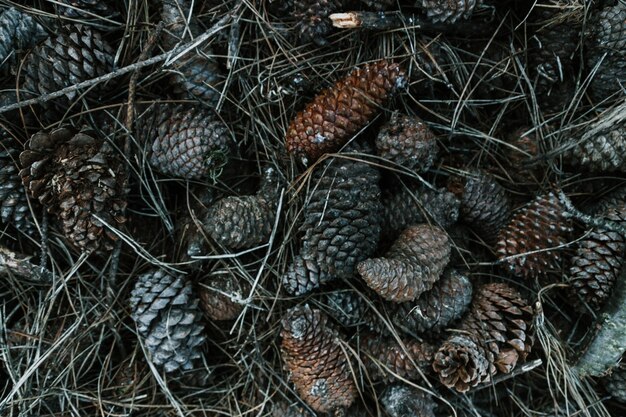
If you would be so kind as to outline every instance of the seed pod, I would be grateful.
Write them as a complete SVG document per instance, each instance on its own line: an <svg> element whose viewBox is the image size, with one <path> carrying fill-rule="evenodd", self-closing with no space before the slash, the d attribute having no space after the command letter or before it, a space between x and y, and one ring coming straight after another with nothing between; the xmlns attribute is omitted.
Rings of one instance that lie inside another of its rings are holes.
<svg viewBox="0 0 626 417"><path fill-rule="evenodd" d="M468 19L472 14L474 9L478 6L482 4L482 0L456 0L452 1L444 0L421 0L422 8L426 10L427 15L431 21L435 23L439 22L450 23L455 23L460 18Z"/></svg>
<svg viewBox="0 0 626 417"><path fill-rule="evenodd" d="M17 50L30 48L47 36L45 31L40 24L27 14L21 12L13 7L11 7L0 14L0 69L8 62L12 60L7 60L10 54Z"/></svg>
<svg viewBox="0 0 626 417"><path fill-rule="evenodd" d="M327 43L326 37L332 30L332 23L329 18L330 14L339 11L342 5L342 0L294 0L293 15L298 22L296 27L299 37L302 42L313 42L321 46Z"/></svg>
<svg viewBox="0 0 626 417"><path fill-rule="evenodd" d="M564 160L569 164L575 167L582 167L591 172L626 172L626 121L619 122L611 125L605 126L601 126L602 120L594 125L602 128L588 131L581 137L574 139L564 145L566 150L563 156Z"/></svg>
<svg viewBox="0 0 626 417"><path fill-rule="evenodd" d="M418 172L422 172L428 170L432 164L437 153L438 149L434 134L430 129L419 117L403 115L399 113L395 113L390 120L381 129L376 139L376 146L378 154L382 157L388 160Z"/></svg>
<svg viewBox="0 0 626 417"><path fill-rule="evenodd" d="M22 98L35 98L41 95L52 93L62 89L112 72L114 51L99 33L86 26L77 25L65 27L61 33L55 37L50 37L31 51L26 59L24 70L25 77L21 89ZM82 103L84 99L92 99L98 101L98 96L106 90L104 84L98 84L85 93L78 91L72 92L58 98L41 104L42 112L37 113L44 124L58 122L67 113L79 113L83 108L76 103Z"/></svg>
<svg viewBox="0 0 626 417"><path fill-rule="evenodd" d="M346 77L338 82L332 87L324 90L318 95L291 121L286 133L286 145L289 152L302 157L305 164L316 160L325 153L336 151L342 146L370 120L387 99L391 93L406 82L405 72L400 68L399 64L385 60L381 60L364 65L354 70Z"/></svg>
<svg viewBox="0 0 626 417"><path fill-rule="evenodd" d="M403 340L401 346L395 339L391 338L381 340L381 336L373 334L361 337L360 344L361 358L369 376L374 381L391 381L398 377L411 380L417 380L430 365L435 351L434 347L426 343L419 342L412 339Z"/></svg>
<svg viewBox="0 0 626 417"><path fill-rule="evenodd" d="M233 275L224 275L226 276L213 277L202 283L198 286L198 294L200 301L200 306L208 318L215 321L220 321L233 320L238 317L243 309L243 304L236 301L236 299L243 300L243 295L241 286L237 278Z"/></svg>
<svg viewBox="0 0 626 417"><path fill-rule="evenodd" d="M280 190L282 183L275 169L268 167L265 171L259 191L254 195L239 197L234 196L223 198L210 207L203 221L203 229L216 241L228 248L235 249L250 248L268 241L274 226Z"/></svg>
<svg viewBox="0 0 626 417"><path fill-rule="evenodd" d="M501 261L505 262L510 269L515 275L528 278L537 276L546 272L552 268L558 268L560 260L560 251L558 247L566 243L568 234L572 231L569 219L564 215L564 211L554 191L547 194L538 196L534 200L514 214L512 219L500 232L496 248Z"/></svg>
<svg viewBox="0 0 626 417"><path fill-rule="evenodd" d="M73 18L94 18L93 14L103 17L108 17L119 14L112 8L111 8L107 1L103 0L59 0L60 3L67 5L68 6L63 6L57 5L58 10L62 15Z"/></svg>
<svg viewBox="0 0 626 417"><path fill-rule="evenodd" d="M118 227L125 222L126 195L125 172L126 168L125 159L105 141L95 136L94 132L87 130L76 132L68 128L59 128L50 132L40 132L32 136L20 156L20 162L23 168L20 173L23 182L31 196L39 201L49 212L58 216L65 236L76 247L84 251L92 251L101 248L111 249L117 237L103 222L112 227Z"/></svg>
<svg viewBox="0 0 626 417"><path fill-rule="evenodd" d="M200 180L219 175L219 170L225 163L230 151L231 138L228 128L210 112L198 106L190 107L182 105L159 104L153 108L151 112L138 129L146 140L150 147L149 158L150 165L161 173L190 180Z"/></svg>
<svg viewBox="0 0 626 417"><path fill-rule="evenodd" d="M409 227L402 233L383 258L376 258L366 260L358 264L358 271L369 287L374 290L385 299L396 302L412 301L431 288L439 278L450 258L451 247L446 232L437 227L424 224Z"/></svg>
<svg viewBox="0 0 626 417"><path fill-rule="evenodd" d="M132 311L131 316L135 322L140 336L144 339L145 346L154 365L163 369L167 374L177 371L192 370L195 366L195 361L201 357L201 345L205 342L204 327L201 323L202 313L198 305L198 299L194 297L191 282L182 276L173 276L163 270L154 270L138 276L130 301Z"/></svg>
<svg viewBox="0 0 626 417"><path fill-rule="evenodd" d="M380 191L378 187L379 174L376 169L365 163L344 158L334 158L320 166L314 171L311 184L314 189L304 207L304 222L300 229L304 232L303 245L299 255L295 257L283 278L283 285L290 294L302 295L318 287L323 283L337 278L344 279L351 279L356 271L356 265L376 251L380 233Z"/></svg>
<svg viewBox="0 0 626 417"><path fill-rule="evenodd" d="M337 412L350 406L356 397L356 388L351 374L349 362L340 345L341 335L327 324L327 317L320 310L312 309L306 305L292 308L283 319L281 335L282 339L281 350L283 360L290 373L290 379L294 384L301 398L314 410L321 413L332 412Z"/></svg>
<svg viewBox="0 0 626 417"><path fill-rule="evenodd" d="M28 200L22 180L19 174L19 155L21 146L0 126L0 142L2 145L0 148L0 218L4 224L12 224L18 229L30 234L35 231L34 225L30 209Z"/></svg>
<svg viewBox="0 0 626 417"><path fill-rule="evenodd" d="M380 398L380 402L382 403L387 414L391 417L435 417L434 411L437 407L431 396L422 391L406 385L394 384L387 388Z"/></svg>
<svg viewBox="0 0 626 417"><path fill-rule="evenodd" d="M456 177L451 180L448 187L460 200L460 210L461 218L468 224L490 244L495 243L499 232L508 221L511 213L511 205L507 193L492 176L480 171L476 171L464 178Z"/></svg>
<svg viewBox="0 0 626 417"><path fill-rule="evenodd" d="M622 361L619 366L615 367L608 376L601 379L607 391L611 394L613 398L623 403L626 403L626 366L624 363L624 358L622 358Z"/></svg>

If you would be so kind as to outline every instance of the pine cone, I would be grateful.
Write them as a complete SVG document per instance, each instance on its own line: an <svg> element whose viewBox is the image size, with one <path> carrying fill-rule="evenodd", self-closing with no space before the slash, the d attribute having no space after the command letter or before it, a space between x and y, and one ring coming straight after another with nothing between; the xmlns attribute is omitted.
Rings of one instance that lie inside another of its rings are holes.
<svg viewBox="0 0 626 417"><path fill-rule="evenodd" d="M392 316L392 321L398 326L403 327L414 333L438 332L463 315L471 302L472 294L472 284L467 276L453 269L448 269L443 274L440 280L435 283L432 289L424 293L414 302L400 303Z"/></svg>
<svg viewBox="0 0 626 417"><path fill-rule="evenodd" d="M548 194L538 196L530 203L516 212L510 222L500 232L496 248L501 261L505 262L515 275L528 278L542 274L553 268L558 268L561 257L558 247L567 243L567 236L572 230L569 219L564 216L564 211L555 193L550 191Z"/></svg>
<svg viewBox="0 0 626 417"><path fill-rule="evenodd" d="M442 188L436 191L431 190L424 187L414 188L402 188L399 192L384 195L383 200L384 211L383 216L383 236L394 238L407 227L414 224L431 222L446 230L458 220L460 202L453 194Z"/></svg>
<svg viewBox="0 0 626 417"><path fill-rule="evenodd" d="M564 159L570 164L576 167L582 167L591 172L619 172L626 173L626 122L621 122L601 129L592 135L587 135L573 140L569 143L565 145L566 149Z"/></svg>
<svg viewBox="0 0 626 417"><path fill-rule="evenodd" d="M418 116L407 116L396 112L389 121L381 129L376 139L376 147L379 155L384 158L390 161L418 172L424 172L430 168L438 151L438 148L434 133L430 129Z"/></svg>
<svg viewBox="0 0 626 417"><path fill-rule="evenodd" d="M32 136L20 156L20 162L23 169L19 172L23 182L31 196L36 199L51 213L58 215L64 234L73 245L85 251L97 250L102 244L107 249L112 249L112 244L117 238L101 220L111 227L117 227L125 222L126 195L127 191L125 184L125 161L107 142L94 136L90 131L75 132L67 128L59 128L49 133L40 132Z"/></svg>
<svg viewBox="0 0 626 417"><path fill-rule="evenodd" d="M619 366L615 367L610 374L602 379L602 380L607 391L611 394L613 398L623 403L626 403L626 366L624 362L624 358L622 358L622 361Z"/></svg>
<svg viewBox="0 0 626 417"><path fill-rule="evenodd" d="M0 218L4 224L12 224L18 229L30 234L35 230L27 196L19 174L18 163L20 145L0 126L0 142L2 145L0 148Z"/></svg>
<svg viewBox="0 0 626 417"><path fill-rule="evenodd" d="M353 277L358 263L374 253L377 247L380 233L380 191L378 187L379 175L378 171L369 165L359 161L342 158L334 158L314 170L311 185L314 189L304 208L304 222L301 229L305 234L301 251L294 259L283 279L283 284L288 292L295 295L302 295L333 279L349 279Z"/></svg>
<svg viewBox="0 0 626 417"><path fill-rule="evenodd" d="M588 24L589 32L585 38L587 42L586 56L588 71L595 71L590 87L591 93L597 101L601 101L623 90L626 80L626 5L619 1L612 6L606 7L591 18Z"/></svg>
<svg viewBox="0 0 626 417"><path fill-rule="evenodd" d="M397 4L397 0L360 0L360 2L364 4L367 7L371 9L380 10L384 10L389 8Z"/></svg>
<svg viewBox="0 0 626 417"><path fill-rule="evenodd" d="M49 38L32 50L26 59L24 70L25 76L24 82L21 88L22 98L34 98L40 95L49 94L84 81L110 73L113 69L113 59L114 51L99 33L86 26L76 25L64 29L58 36ZM58 122L67 113L78 113L83 109L76 103L82 103L83 99L93 99L101 105L97 97L106 90L103 84L98 84L84 94L79 91L68 93L64 96L41 104L42 112L37 113L44 124Z"/></svg>
<svg viewBox="0 0 626 417"><path fill-rule="evenodd" d="M284 401L275 402L272 406L272 411L270 415L272 417L316 417L314 414L308 411L304 407L297 403L291 404L283 400Z"/></svg>
<svg viewBox="0 0 626 417"><path fill-rule="evenodd" d="M322 154L336 151L342 146L369 121L393 91L404 84L406 80L405 72L400 68L399 64L384 60L363 65L354 70L346 77L338 82L332 87L324 90L309 103L306 108L297 114L288 127L286 135L286 145L289 152L303 157L303 162L308 163L317 160Z"/></svg>
<svg viewBox="0 0 626 417"><path fill-rule="evenodd" d="M406 385L395 384L388 387L382 395L380 399L385 411L389 417L435 417L434 410L438 407L429 395L422 391Z"/></svg>
<svg viewBox="0 0 626 417"><path fill-rule="evenodd" d="M438 279L449 261L451 249L447 234L438 227L424 224L409 227L401 234L383 258L368 259L358 264L357 270L369 287L374 290L385 299L396 302L412 301L426 291L430 290Z"/></svg>
<svg viewBox="0 0 626 417"><path fill-rule="evenodd" d="M356 397L356 389L351 373L349 362L340 345L340 334L329 326L327 317L319 310L314 310L307 305L295 307L289 310L282 322L283 329L281 333L282 339L281 349L282 357L290 373L290 379L294 384L301 398L314 410L322 413L342 410L350 406Z"/></svg>
<svg viewBox="0 0 626 417"><path fill-rule="evenodd" d="M232 196L221 199L209 209L203 223L204 230L216 241L228 248L235 249L250 248L268 241L274 226L281 183L278 174L274 168L268 167L265 171L259 191L254 195L239 197Z"/></svg>
<svg viewBox="0 0 626 417"><path fill-rule="evenodd" d="M440 382L447 387L456 389L459 392L466 392L471 388L481 383L490 381L491 375L495 374L495 368L492 363L493 361L493 355L483 347L476 338L470 335L462 334L454 334L446 340L434 355L433 368L435 372L439 375Z"/></svg>
<svg viewBox="0 0 626 417"><path fill-rule="evenodd" d="M238 299L243 300L243 292L240 284L237 278L233 275L223 275L225 276L214 277L209 279L198 286L198 294L200 301L200 306L210 320L219 321L233 320L237 318L243 309L243 304L234 300Z"/></svg>
<svg viewBox="0 0 626 417"><path fill-rule="evenodd" d="M39 23L30 16L12 7L0 14L0 68L13 61L7 59L10 54L17 50L30 48L48 35Z"/></svg>
<svg viewBox="0 0 626 417"><path fill-rule="evenodd" d="M63 15L72 18L93 18L94 13L100 17L110 17L118 14L114 9L110 7L109 2L105 0L59 0L59 2L69 6L69 7L57 5L59 12Z"/></svg>
<svg viewBox="0 0 626 417"><path fill-rule="evenodd" d="M353 290L339 290L328 293L325 297L325 304L329 311L330 316L345 327L365 326L370 330L379 333L383 331L379 318L373 310L369 306L365 295Z"/></svg>
<svg viewBox="0 0 626 417"><path fill-rule="evenodd" d="M482 0L456 0L452 1L448 0L421 0L422 8L426 10L427 15L433 23L441 22L444 23L455 23L460 18L468 19L472 14L474 9L478 6L482 4Z"/></svg>
<svg viewBox="0 0 626 417"><path fill-rule="evenodd" d="M153 270L139 276L132 292L130 301L132 312L131 317L135 322L139 333L143 339L146 348L154 365L161 368L167 373L193 369L195 360L201 357L201 346L205 340L203 333L204 327L201 323L202 313L198 305L198 299L194 297L191 282L182 276L173 276L163 270Z"/></svg>
<svg viewBox="0 0 626 417"><path fill-rule="evenodd" d="M572 265L570 269L570 281L573 288L583 302L595 311L599 311L611 293L614 285L623 267L626 253L626 236L610 230L594 228L583 240L578 241L576 253L572 260ZM622 203L620 206L612 208L605 213L603 218L610 221L626 225L626 203ZM583 312L586 309L582 305Z"/></svg>
<svg viewBox="0 0 626 417"><path fill-rule="evenodd" d="M626 204L626 184L611 191L607 194L603 195L600 199L596 201L590 214L595 215L603 215L608 211L624 204Z"/></svg>
<svg viewBox="0 0 626 417"><path fill-rule="evenodd" d="M510 175L514 182L534 184L540 183L545 171L544 169L538 169L532 166L533 159L540 155L539 137L536 132L525 133L531 129L524 126L515 130L508 136L507 140L508 146L503 146L503 161L506 161L508 169L507 174Z"/></svg>
<svg viewBox="0 0 626 417"><path fill-rule="evenodd" d="M293 16L297 21L296 29L302 42L313 42L319 46L327 44L326 37L332 30L332 23L329 18L330 14L340 11L344 1L340 0L294 0Z"/></svg>
<svg viewBox="0 0 626 417"><path fill-rule="evenodd" d="M228 128L211 113L198 106L161 104L152 109L151 113L143 122L139 130L150 145L149 163L161 173L190 180L199 180L206 179L211 176L217 176L220 169L225 163L230 150L230 144L231 140Z"/></svg>
<svg viewBox="0 0 626 417"><path fill-rule="evenodd" d="M391 381L398 377L410 380L417 380L430 365L435 351L434 347L426 343L419 342L412 339L403 340L401 346L394 338L386 339L381 339L380 335L371 334L360 338L360 345L361 357L368 374L372 381Z"/></svg>
<svg viewBox="0 0 626 417"><path fill-rule="evenodd" d="M508 223L511 211L511 205L507 193L492 176L480 171L475 171L465 178L456 177L451 180L448 187L460 200L460 211L462 219L468 224L490 244L496 243L499 231Z"/></svg>

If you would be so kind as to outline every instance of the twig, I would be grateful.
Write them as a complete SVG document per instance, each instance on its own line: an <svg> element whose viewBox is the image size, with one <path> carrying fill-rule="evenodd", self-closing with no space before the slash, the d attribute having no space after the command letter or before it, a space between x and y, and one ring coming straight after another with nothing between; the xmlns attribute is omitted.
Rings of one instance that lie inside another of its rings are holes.
<svg viewBox="0 0 626 417"><path fill-rule="evenodd" d="M11 274L28 279L34 282L47 282L51 281L52 274L43 267L37 266L30 261L31 256L22 254L12 251L5 247L0 246L0 274Z"/></svg>
<svg viewBox="0 0 626 417"><path fill-rule="evenodd" d="M623 225L617 222L611 221L600 217L596 217L584 214L574 207L570 199L566 196L562 190L558 190L558 197L560 202L566 209L564 213L565 217L572 217L588 225L601 229L609 230L620 234L626 237L626 226Z"/></svg>
<svg viewBox="0 0 626 417"><path fill-rule="evenodd" d="M543 364L542 359L537 359L535 360L524 364L516 368L511 372L507 374L502 374L494 378L490 382L486 383L474 388L474 392L486 388L491 387L497 384L525 373L529 372Z"/></svg>

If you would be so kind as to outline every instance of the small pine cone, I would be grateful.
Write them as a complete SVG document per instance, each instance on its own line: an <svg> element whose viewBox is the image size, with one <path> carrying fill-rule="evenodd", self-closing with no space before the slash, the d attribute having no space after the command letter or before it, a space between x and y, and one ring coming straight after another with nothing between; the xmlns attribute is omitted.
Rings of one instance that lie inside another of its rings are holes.
<svg viewBox="0 0 626 417"><path fill-rule="evenodd" d="M18 229L30 234L34 231L34 225L32 219L28 200L22 180L19 174L18 163L19 165L19 150L21 147L4 129L0 127L0 142L3 144L0 148L0 218L4 224L12 224Z"/></svg>
<svg viewBox="0 0 626 417"><path fill-rule="evenodd" d="M360 344L361 358L368 374L372 381L391 381L398 377L411 380L415 380L419 378L428 367L429 369L435 350L435 348L429 344L416 341L412 339L403 340L401 346L394 338L384 339L382 341L380 335L371 334L360 338Z"/></svg>
<svg viewBox="0 0 626 417"><path fill-rule="evenodd" d="M565 144L566 150L563 158L574 167L582 167L591 172L619 172L626 173L626 122L621 122L597 131L595 134L575 139L569 144Z"/></svg>
<svg viewBox="0 0 626 417"><path fill-rule="evenodd" d="M351 373L350 364L341 346L341 335L327 323L328 319L321 311L305 305L292 308L283 319L281 335L282 339L281 350L283 360L290 373L290 379L294 384L301 398L315 411L323 413L337 411L347 408L352 404L356 396L356 388Z"/></svg>
<svg viewBox="0 0 626 417"><path fill-rule="evenodd" d="M383 332L382 323L377 315L368 304L367 300L367 296L355 290L339 290L328 293L325 297L325 304L331 317L340 323L344 327L364 326L370 330L379 333Z"/></svg>
<svg viewBox="0 0 626 417"><path fill-rule="evenodd" d="M618 0L613 6L606 7L590 19L588 26L590 30L585 38L587 42L586 56L588 71L596 71L590 85L591 92L596 100L601 101L623 90L626 83L626 4Z"/></svg>
<svg viewBox="0 0 626 417"><path fill-rule="evenodd" d="M31 51L26 60L24 69L25 77L21 88L23 97L28 98L35 98L41 95L52 93L75 84L110 73L113 69L113 59L114 51L99 33L82 24L64 28L64 31L55 37L50 37ZM43 111L38 114L44 124L58 122L69 111L73 113L79 113L82 108L75 106L87 97L98 101L98 95L105 91L104 84L98 84L85 94L80 91L69 93L62 97L40 104Z"/></svg>
<svg viewBox="0 0 626 417"><path fill-rule="evenodd" d="M570 269L570 281L573 288L583 302L595 311L599 311L611 293L614 285L623 267L626 253L626 237L617 232L604 229L595 228L582 240L578 241L576 253L572 259L572 265ZM606 220L626 225L626 203L620 205L609 210L602 216Z"/></svg>
<svg viewBox="0 0 626 417"><path fill-rule="evenodd" d="M554 191L547 194L538 196L530 203L516 212L511 220L500 232L496 248L501 261L505 262L515 275L528 278L537 276L546 272L552 268L558 268L561 259L559 246L564 245L567 241L567 236L572 230L569 219L564 215L564 211Z"/></svg>
<svg viewBox="0 0 626 417"><path fill-rule="evenodd" d="M173 276L163 270L153 270L139 276L131 295L130 301L132 312L131 317L135 322L139 333L143 339L146 348L154 365L168 373L193 369L195 360L201 357L201 346L205 340L204 327L201 323L202 313L198 305L198 299L194 297L191 282L182 276Z"/></svg>
<svg viewBox="0 0 626 417"><path fill-rule="evenodd" d="M479 341L473 336L460 333L453 335L446 340L434 355L433 365L433 369L438 375L441 383L447 387L456 389L459 392L466 392L471 388L483 382L490 381L492 375L495 374L495 366L493 366L493 355L481 345Z"/></svg>
<svg viewBox="0 0 626 417"><path fill-rule="evenodd" d="M296 27L299 37L302 42L313 42L319 46L327 44L326 36L332 31L332 23L328 16L340 10L345 0L294 0L293 15L298 22Z"/></svg>
<svg viewBox="0 0 626 417"><path fill-rule="evenodd" d="M389 417L435 417L434 411L437 407L431 396L424 392L415 388L405 385L395 384L388 387L382 395L380 399L385 411Z"/></svg>
<svg viewBox="0 0 626 417"><path fill-rule="evenodd" d="M613 398L623 403L626 403L626 366L624 363L625 358L622 358L622 362L618 366L614 368L610 374L602 379L605 389L611 394Z"/></svg>
<svg viewBox="0 0 626 417"><path fill-rule="evenodd" d="M430 168L438 151L438 148L434 133L430 129L418 116L409 116L398 113L395 113L387 124L382 127L376 139L376 147L379 155L384 158L418 172L424 172Z"/></svg>
<svg viewBox="0 0 626 417"><path fill-rule="evenodd" d="M281 184L278 174L274 168L268 167L265 171L259 191L254 195L239 197L234 196L223 198L210 207L203 221L203 229L216 241L228 248L233 249L250 248L268 241L274 226L278 202L279 188Z"/></svg>
<svg viewBox="0 0 626 417"><path fill-rule="evenodd" d="M374 290L385 299L396 302L412 301L426 291L430 290L441 275L450 258L451 246L447 234L439 227L422 224L407 228L398 238L383 258L368 259L358 264L357 270L369 287Z"/></svg>
<svg viewBox="0 0 626 417"><path fill-rule="evenodd" d="M380 203L379 174L377 170L366 163L342 158L334 158L316 169L313 174L311 185L314 189L304 207L304 222L300 229L304 232L303 245L299 255L295 257L292 264L283 278L283 285L290 294L302 295L333 279L349 279L354 276L357 264L373 254L377 247L380 234L380 215L382 208Z"/></svg>
<svg viewBox="0 0 626 417"><path fill-rule="evenodd" d="M224 275L226 276L213 277L198 285L198 294L200 301L200 306L210 320L219 321L233 320L237 318L243 309L243 305L235 300L243 300L242 288L237 278L233 275Z"/></svg>
<svg viewBox="0 0 626 417"><path fill-rule="evenodd" d="M110 5L108 1L104 0L59 0L60 3L67 5L68 6L63 6L57 5L60 14L72 18L94 18L94 14L100 17L109 17L118 14Z"/></svg>
<svg viewBox="0 0 626 417"><path fill-rule="evenodd" d="M393 194L386 194L383 199L384 210L382 219L384 236L394 238L407 227L414 224L431 222L446 230L458 220L460 202L453 194L442 188L435 191L423 187L421 188L404 188Z"/></svg>
<svg viewBox="0 0 626 417"><path fill-rule="evenodd" d="M455 23L460 18L468 19L472 14L474 9L478 6L482 4L482 0L456 0L452 1L448 0L421 0L422 6L430 20L434 23L440 22L445 23Z"/></svg>
<svg viewBox="0 0 626 417"><path fill-rule="evenodd" d="M429 332L434 333L439 332L455 320L461 317L467 309L472 299L472 283L467 276L453 269L447 269L439 281L434 284L433 288L420 296L415 302L403 303L399 304L392 317L392 321L397 325L405 328L412 332L419 333Z"/></svg>
<svg viewBox="0 0 626 417"><path fill-rule="evenodd" d="M360 66L343 79L338 81L333 87L325 89L314 98L302 111L297 114L288 127L286 135L286 144L288 151L301 157L305 163L313 162L325 153L336 151L342 146L370 120L393 91L405 83L405 73L398 64L385 60L381 60Z"/></svg>
<svg viewBox="0 0 626 417"><path fill-rule="evenodd" d="M150 147L149 162L153 168L164 174L179 177L190 180L203 180L215 175L225 163L230 150L231 137L227 126L219 120L212 113L197 106L160 104L154 108L148 118L144 120L140 130Z"/></svg>
<svg viewBox="0 0 626 417"><path fill-rule="evenodd" d="M10 54L17 50L30 48L48 35L39 23L34 20L31 16L11 7L0 14L0 69L5 65Z"/></svg>
<svg viewBox="0 0 626 417"><path fill-rule="evenodd" d="M49 133L40 132L32 136L20 156L21 169L20 176L30 195L35 198L51 213L58 215L64 234L73 245L84 251L93 251L103 246L111 250L117 238L99 219L114 227L122 225L125 221L126 196L125 173L126 168L124 159L104 140L91 136L94 132L84 131L77 133L67 128L59 128Z"/></svg>
<svg viewBox="0 0 626 417"><path fill-rule="evenodd" d="M507 193L492 176L478 170L465 178L456 177L451 180L448 187L460 200L460 210L461 218L486 240L490 244L496 243L499 231L508 223L511 212L511 205Z"/></svg>

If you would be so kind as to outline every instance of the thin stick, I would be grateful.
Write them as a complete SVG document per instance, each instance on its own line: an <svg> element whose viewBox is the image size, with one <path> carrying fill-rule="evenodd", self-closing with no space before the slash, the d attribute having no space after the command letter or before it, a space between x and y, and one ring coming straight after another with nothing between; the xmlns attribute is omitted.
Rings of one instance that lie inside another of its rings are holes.
<svg viewBox="0 0 626 417"><path fill-rule="evenodd" d="M616 222L604 219L604 218L587 215L576 209L570 199L566 196L562 190L558 190L558 196L559 200L566 210L563 214L567 217L572 217L588 225L601 229L609 230L620 234L626 237L626 226Z"/></svg>

